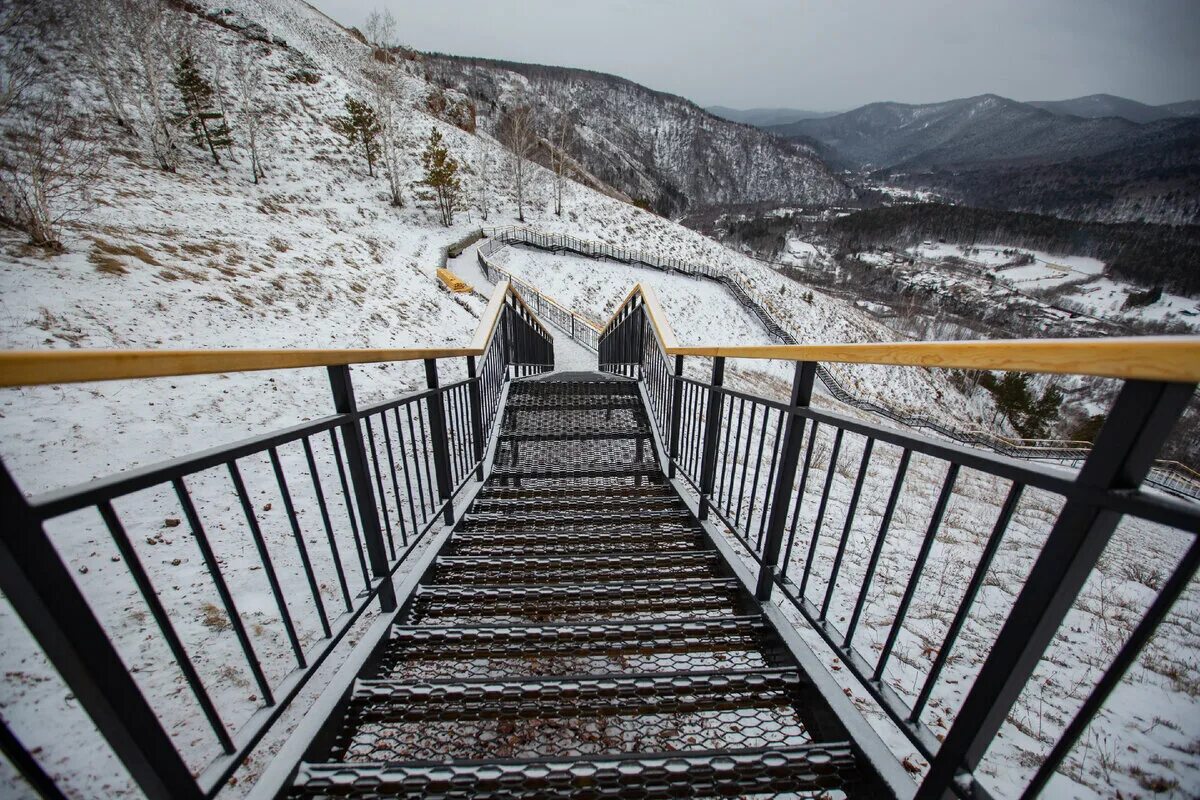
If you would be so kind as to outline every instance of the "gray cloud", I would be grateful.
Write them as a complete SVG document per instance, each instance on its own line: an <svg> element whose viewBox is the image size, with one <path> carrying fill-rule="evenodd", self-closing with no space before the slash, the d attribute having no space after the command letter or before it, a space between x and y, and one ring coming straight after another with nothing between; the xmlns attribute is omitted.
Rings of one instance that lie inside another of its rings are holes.
<svg viewBox="0 0 1200 800"><path fill-rule="evenodd" d="M928 102L991 92L1023 100L1057 99L1106 91L1152 104L1200 98L1200 2L1193 0L568 0L309 0L343 24L359 26L372 8L389 7L399 21L402 42L417 49L584 68L614 73L657 89L679 94L704 105L779 106L839 111L877 100Z"/></svg>

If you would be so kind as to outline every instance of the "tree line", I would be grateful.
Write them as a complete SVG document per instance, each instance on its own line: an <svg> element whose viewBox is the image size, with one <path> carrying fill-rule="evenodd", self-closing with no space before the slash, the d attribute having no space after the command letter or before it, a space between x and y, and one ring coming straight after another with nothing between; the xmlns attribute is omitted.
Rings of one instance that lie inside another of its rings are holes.
<svg viewBox="0 0 1200 800"><path fill-rule="evenodd" d="M215 164L244 163L254 184L265 179L281 118L269 99L262 57L269 52L270 37L259 31L234 59L224 58L165 0L81 0L62 7L30 0L9 0L0 11L0 37L8 46L0 50L0 119L9 145L0 150L0 222L27 232L33 244L57 249L63 224L90 209L90 191L107 168L108 151L96 121L75 106L70 92L54 85L40 49L48 27L70 32L85 74L99 89L110 120L158 169L173 173L183 166L190 146ZM408 131L419 101L399 62L404 51L396 40L397 22L389 11L370 13L360 39L367 45L360 85L344 98L343 113L327 120L349 151L364 162L368 177L384 177L392 206L404 207L407 180L414 166L421 169L416 196L434 206L443 225L452 225L455 212L466 208L469 193L486 221L492 206L492 162L469 100L452 100L437 86L423 98L423 110L477 136L474 171L467 168L435 125L422 146ZM532 191L546 177L533 164L544 163L552 175L554 213L563 214L565 181L574 175L575 114L566 113L544 122L526 105L503 110L495 126L496 138L509 149L503 165L513 188L518 219L524 223ZM288 81L309 84L321 81L315 65L303 56L291 55L301 65L287 74ZM239 30L216 12L193 11L200 16Z"/></svg>
<svg viewBox="0 0 1200 800"><path fill-rule="evenodd" d="M1108 272L1145 288L1160 287L1179 294L1190 295L1200 294L1200 270L1195 269L1196 253L1200 251L1200 226L1175 226L1144 223L1110 223L1079 222L1043 215L931 203L922 203L865 210L827 222L822 230L844 249L858 252L873 246L911 245L926 239L940 239L959 244L990 243L1012 245L1050 252L1093 257L1104 261Z"/></svg>

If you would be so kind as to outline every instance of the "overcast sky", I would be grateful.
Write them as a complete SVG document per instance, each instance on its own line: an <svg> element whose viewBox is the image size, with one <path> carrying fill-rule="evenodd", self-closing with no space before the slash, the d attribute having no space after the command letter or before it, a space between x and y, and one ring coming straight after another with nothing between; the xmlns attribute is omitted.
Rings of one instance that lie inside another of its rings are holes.
<svg viewBox="0 0 1200 800"><path fill-rule="evenodd" d="M309 0L342 24L360 26L370 9L386 7L399 19L401 42L417 49L583 68L614 73L655 89L676 93L703 105L844 110L872 101L928 102L991 92L1022 100L1061 99L1104 91L1154 104L1200 98L1200 0Z"/></svg>

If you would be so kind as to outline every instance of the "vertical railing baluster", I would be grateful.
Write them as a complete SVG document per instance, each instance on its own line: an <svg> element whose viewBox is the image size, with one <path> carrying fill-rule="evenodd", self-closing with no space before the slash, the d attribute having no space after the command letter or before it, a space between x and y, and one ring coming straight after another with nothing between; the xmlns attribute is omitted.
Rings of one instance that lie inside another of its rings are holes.
<svg viewBox="0 0 1200 800"><path fill-rule="evenodd" d="M340 426L352 488L368 559L374 577L380 580L379 595L381 610L386 613L396 610L396 599L390 575L379 515L370 481L370 469L367 459L349 365L327 366L336 412L347 419Z"/></svg>
<svg viewBox="0 0 1200 800"><path fill-rule="evenodd" d="M874 438L867 438L865 443L858 473L847 510L842 534L839 540L819 617L822 621L826 619L829 607L834 593L850 532L852 529L864 482L867 475L874 444Z"/></svg>
<svg viewBox="0 0 1200 800"><path fill-rule="evenodd" d="M712 373L709 391L709 398L704 431L704 443L699 484L699 497L698 519L704 519L708 516L709 506L713 488L717 456L717 441L720 428L719 421L724 394L719 390L723 384L725 364L725 357L718 356L713 358Z"/></svg>
<svg viewBox="0 0 1200 800"><path fill-rule="evenodd" d="M317 468L309 437L305 436L301 440L309 469L320 514L330 548L331 556L344 600L347 612L352 611L353 607L344 569L336 542L328 509L322 486L319 479Z"/></svg>
<svg viewBox="0 0 1200 800"><path fill-rule="evenodd" d="M780 553L804 431L805 420L798 412L810 404L816 366L814 362L798 362L795 369L788 408L785 412L783 441L777 447L781 454L773 488L773 497L770 502L770 514L756 589L756 598L761 602L769 599L778 568ZM798 507L800 500L799 496L796 501Z"/></svg>
<svg viewBox="0 0 1200 800"><path fill-rule="evenodd" d="M0 589L48 658L147 797L157 800L177 797L198 800L203 796L191 773L102 627L28 502L5 468L0 464L0 502L5 524L0 527Z"/></svg>
<svg viewBox="0 0 1200 800"><path fill-rule="evenodd" d="M355 504L343 461L342 451L338 441L337 432L333 429L329 429L329 434L331 442L331 448L337 468L344 506L349 522L352 536L355 546L355 552L360 568L366 592L370 592L371 588L370 572L366 561L365 548L361 538L356 516L353 509Z"/></svg>
<svg viewBox="0 0 1200 800"><path fill-rule="evenodd" d="M838 427L827 465L827 471L820 503L818 509L799 588L799 599L806 600L806 587L810 576L821 531L836 469L837 460L839 456L845 430Z"/></svg>
<svg viewBox="0 0 1200 800"><path fill-rule="evenodd" d="M318 614L325 639L331 638L331 630L311 561L304 540L303 535L278 454L277 448L271 447L268 451L273 470L279 487L286 514L296 542L301 561Z"/></svg>
<svg viewBox="0 0 1200 800"><path fill-rule="evenodd" d="M999 730L1103 552L1121 516L1069 496L976 679L917 793L920 798L942 797L960 770L973 771ZM1138 488L1194 393L1195 383L1125 382L1075 483L1089 490L1130 490Z"/></svg>
<svg viewBox="0 0 1200 800"><path fill-rule="evenodd" d="M67 800L66 797L19 740L4 721L0 718L0 751L20 774L28 785L44 800Z"/></svg>
<svg viewBox="0 0 1200 800"><path fill-rule="evenodd" d="M427 387L430 391L426 398L430 424L430 433L439 499L443 504L443 517L445 524L450 525L454 523L453 505L452 500L453 488L443 392L439 387L437 364L436 359L425 359L425 366Z"/></svg>
<svg viewBox="0 0 1200 800"><path fill-rule="evenodd" d="M482 398L480 386L481 380L477 374L476 359L473 355L466 358L468 381L468 391L471 425L471 435L473 448L472 455L474 461L477 480L483 480L484 441L482 406Z"/></svg>
<svg viewBox="0 0 1200 800"><path fill-rule="evenodd" d="M671 434L670 443L667 447L667 477L674 477L674 471L679 460L679 431L680 425L683 421L683 355L677 355L674 370L674 377L671 381Z"/></svg>

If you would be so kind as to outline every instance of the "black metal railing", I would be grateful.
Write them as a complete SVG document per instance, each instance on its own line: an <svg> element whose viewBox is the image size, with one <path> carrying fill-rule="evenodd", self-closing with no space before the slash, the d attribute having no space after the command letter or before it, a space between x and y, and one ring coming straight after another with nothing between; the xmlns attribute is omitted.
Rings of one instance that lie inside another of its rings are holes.
<svg viewBox="0 0 1200 800"><path fill-rule="evenodd" d="M1159 584L1143 617L1117 647L1091 691L1031 774L1022 797L1036 797L1059 767L1194 576L1200 560L1200 505L1140 490L1160 448L1194 392L1195 384L1126 380L1093 449L1076 475L818 410L809 405L818 364L797 362L789 399L779 402L724 386L725 358L713 357L708 381L684 377L684 356L667 354L657 337L644 304L636 295L613 317L600 338L600 368L640 379L670 473L697 497L698 517L709 518L757 573L757 598L793 609L824 640L875 705L929 762L916 797L991 797L974 773L1056 635L1064 635L1064 620L1120 522L1126 516L1173 528L1188 541L1183 555ZM950 597L953 614L944 630L919 642L928 657L919 688L898 688L888 679L916 600L934 590L931 562L944 546L948 506L984 514L967 487L983 475L998 494L981 535L982 546L957 586L939 588ZM1041 526L1045 539L1022 540L1029 556L1027 569L979 667L955 678L970 687L958 709L929 707L935 690L946 687L946 669L961 633L981 626L976 600L994 578L998 551L1014 547L1012 522L1020 513L1023 529ZM881 596L879 569L903 495L919 490L925 523L904 528L913 552L890 600ZM872 625L882 641L867 642L862 630L869 606L880 606ZM924 480L911 477L918 464Z"/></svg>
<svg viewBox="0 0 1200 800"><path fill-rule="evenodd" d="M334 413L295 427L27 499L6 469L0 469L0 591L147 798L212 798L227 782L316 671L364 615L391 614L398 607L392 579L439 520L452 522L455 497L481 470L507 378L551 370L554 346L520 300L508 292L481 354L465 356L465 378L442 382L444 359L424 358L426 389L394 399L360 407L348 365L327 366ZM53 545L49 532L93 540L128 572L104 581L130 586L120 620L103 619L89 603L85 568L69 562ZM193 543L203 579L180 597L177 577L134 542L149 530L162 530L164 520ZM31 786L50 798L62 795L8 725L0 721L0 749ZM169 663L120 648L123 633L114 626L147 614L158 631L145 637L164 644ZM145 675L177 670L186 692L148 690ZM272 625L250 624L244 583L256 584L255 602ZM192 703L199 714L164 726L165 707ZM232 703L228 671L248 677L248 689ZM202 614L211 635L197 636L195 624L185 634L179 623ZM197 597L211 598L200 611Z"/></svg>
<svg viewBox="0 0 1200 800"><path fill-rule="evenodd" d="M568 308L545 294L536 286L504 269L492 256L507 245L502 238L491 238L477 249L478 263L486 278L494 284L506 279L520 291L541 318L552 324L587 349L596 352L598 347L599 331L596 326L580 314Z"/></svg>
<svg viewBox="0 0 1200 800"><path fill-rule="evenodd" d="M725 286L741 306L753 314L771 336L781 343L795 345L799 342L778 320L766 304L758 299L753 288L731 275L711 266L621 248L564 235L543 233L522 227L484 228L491 240L480 248L480 262L484 269L494 268L494 259L482 257L485 247L489 257L506 244L519 244L553 252L569 252L589 257L648 267L717 282ZM843 404L874 414L912 429L932 431L948 439L1016 458L1060 463L1069 466L1079 467L1090 451L1089 443L1051 441L1030 443L1009 439L980 429L963 429L947 422L944 416L925 415L897 409L879 401L859 396L850 390L825 366L817 364L816 375L831 396ZM1182 496L1200 499L1200 477L1188 467L1173 461L1157 460L1147 477L1147 483ZM537 288L502 271L526 293L539 294ZM590 349L597 350L595 343L588 343Z"/></svg>

